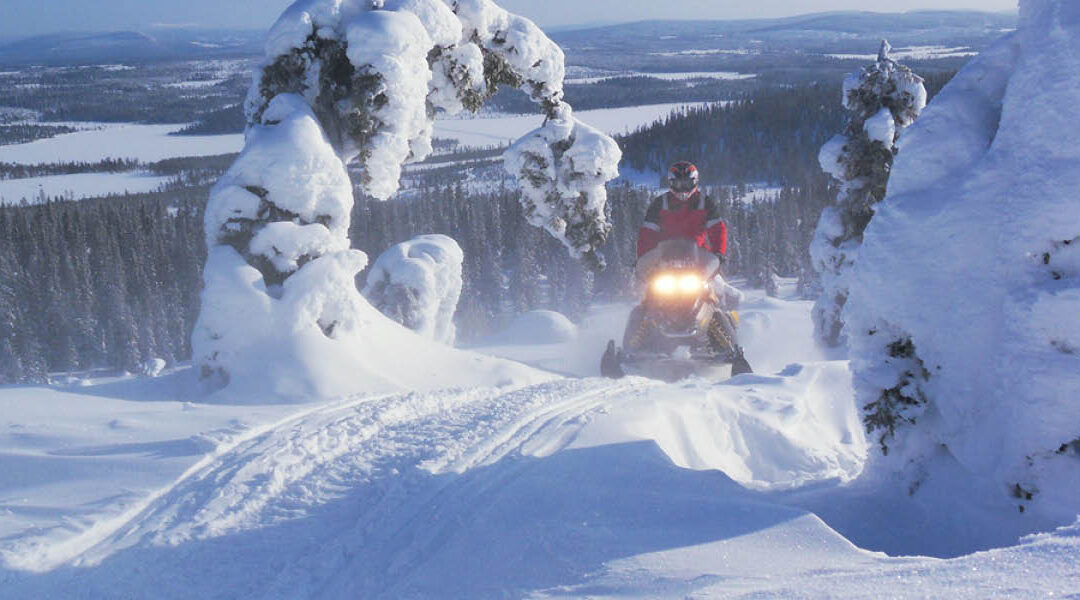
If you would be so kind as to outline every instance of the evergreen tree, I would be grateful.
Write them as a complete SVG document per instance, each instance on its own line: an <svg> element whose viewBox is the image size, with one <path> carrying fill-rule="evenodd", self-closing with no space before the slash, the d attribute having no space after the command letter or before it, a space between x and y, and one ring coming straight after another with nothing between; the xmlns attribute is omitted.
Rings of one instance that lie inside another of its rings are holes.
<svg viewBox="0 0 1080 600"><path fill-rule="evenodd" d="M836 202L822 213L811 249L814 265L821 277L822 292L813 310L816 336L827 345L834 346L842 343L842 311L848 296L848 287L844 279L854 263L864 232L874 213L874 206L884 198L901 130L912 124L926 105L927 93L923 79L889 57L890 45L883 40L877 62L848 77L843 85L843 104L848 113L848 120L843 131L822 147L819 157L822 169L841 183Z"/></svg>

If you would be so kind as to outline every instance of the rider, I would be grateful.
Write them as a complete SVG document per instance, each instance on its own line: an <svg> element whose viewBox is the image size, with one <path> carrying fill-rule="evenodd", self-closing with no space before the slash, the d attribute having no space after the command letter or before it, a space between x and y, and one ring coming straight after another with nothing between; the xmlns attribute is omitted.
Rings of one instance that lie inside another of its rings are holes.
<svg viewBox="0 0 1080 600"><path fill-rule="evenodd" d="M700 246L717 255L722 264L726 258L727 244L727 227L720 215L715 201L701 193L698 186L700 174L694 164L681 160L670 167L667 180L670 189L667 193L652 200L639 233L638 246L638 258L655 248L659 242L670 239L692 239Z"/></svg>
<svg viewBox="0 0 1080 600"><path fill-rule="evenodd" d="M667 180L670 191L653 199L646 213L645 219L639 233L637 254L639 258L656 247L661 241L672 239L692 239L699 246L715 254L722 265L726 260L728 233L725 221L720 217L718 206L712 198L702 194L699 188L699 172L695 165L687 161L678 161L669 168ZM718 274L711 283L716 294L726 308L730 310L737 308L743 297L741 292L729 285Z"/></svg>

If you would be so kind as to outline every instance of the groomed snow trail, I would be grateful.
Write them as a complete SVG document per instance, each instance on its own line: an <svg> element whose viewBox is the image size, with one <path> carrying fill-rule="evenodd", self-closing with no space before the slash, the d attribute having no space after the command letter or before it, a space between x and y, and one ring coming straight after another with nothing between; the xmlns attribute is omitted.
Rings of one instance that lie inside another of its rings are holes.
<svg viewBox="0 0 1080 600"><path fill-rule="evenodd" d="M172 590L162 590L162 597L218 597L232 593L220 588L222 579L208 574L224 569L244 590L262 589L251 597L291 597L318 596L318 590L298 591L297 581L334 581L333 573L347 557L371 546L370 537L387 537L375 546L383 556L399 555L381 582L394 581L391 572L406 570L424 553L404 547L391 553L396 536L386 530L388 525L407 529L410 520L460 474L516 455L539 433L573 422L583 422L613 398L630 396L658 384L641 379L615 383L595 379L559 381L517 390L479 389L361 398L315 408L224 443L176 481L124 515L97 525L60 545L25 547L5 553L8 567L51 573L34 576L6 576L8 589L26 589L28 595L47 595L46 590L73 592L76 579L84 597L116 596L125 588L134 593L164 576L191 582ZM221 562L222 543L230 546L231 561ZM196 594L200 582L209 587Z"/></svg>

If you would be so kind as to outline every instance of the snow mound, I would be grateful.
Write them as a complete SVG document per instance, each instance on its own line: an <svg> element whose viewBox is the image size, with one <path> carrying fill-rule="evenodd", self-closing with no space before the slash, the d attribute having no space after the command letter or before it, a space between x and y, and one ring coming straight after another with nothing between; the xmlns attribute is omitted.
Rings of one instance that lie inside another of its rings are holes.
<svg viewBox="0 0 1080 600"><path fill-rule="evenodd" d="M524 313L516 317L507 328L491 337L487 343L511 345L522 345L555 344L573 342L578 338L578 327L561 313L545 310L538 310Z"/></svg>
<svg viewBox="0 0 1080 600"><path fill-rule="evenodd" d="M364 295L382 313L426 338L448 344L454 343L456 331L453 320L462 289L462 268L464 253L455 240L444 235L424 235L394 246L382 254L368 272Z"/></svg>
<svg viewBox="0 0 1080 600"><path fill-rule="evenodd" d="M457 387L518 385L547 380L550 376L518 364L459 351L424 338L387 318L364 299L352 284L363 254L340 253L311 261L285 283L280 299L267 294L257 271L251 267L231 248L215 247L210 258L220 269L207 279L203 298L216 303L205 315L219 315L215 330L228 332L227 337L214 340L215 363L224 366L229 378L229 387L210 398L222 402L310 402L347 395ZM212 317L205 317L195 335L204 335ZM196 336L200 348L207 342Z"/></svg>
<svg viewBox="0 0 1080 600"><path fill-rule="evenodd" d="M1029 515L1034 511L1060 524L1071 522L1080 509L1080 468L1071 444L1080 437L1080 362L1076 350L1080 345L1080 281L1068 265L1075 265L1080 213L1080 147L1076 136L1080 105L1080 4L1055 0L1022 1L1021 29L975 59L943 90L905 138L888 196L868 228L853 276L849 315L859 404L874 406L866 416L887 456L875 461L880 474L902 471L917 483L933 476L938 455L944 451L974 478L985 480Z"/></svg>

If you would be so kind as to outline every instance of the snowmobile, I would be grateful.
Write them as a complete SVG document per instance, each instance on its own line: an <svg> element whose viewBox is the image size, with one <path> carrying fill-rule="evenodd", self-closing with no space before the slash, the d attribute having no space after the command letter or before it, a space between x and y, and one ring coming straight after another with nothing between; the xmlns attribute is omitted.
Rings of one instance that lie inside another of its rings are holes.
<svg viewBox="0 0 1080 600"><path fill-rule="evenodd" d="M726 310L711 283L719 273L721 265L719 258L698 245L692 239L665 240L639 259L635 269L637 278L646 284L645 298L631 313L627 323L621 348L617 347L615 340L610 340L601 361L601 374L609 378L621 378L629 372L672 381L722 365L731 364L731 376L753 372L737 339L737 312Z"/></svg>

